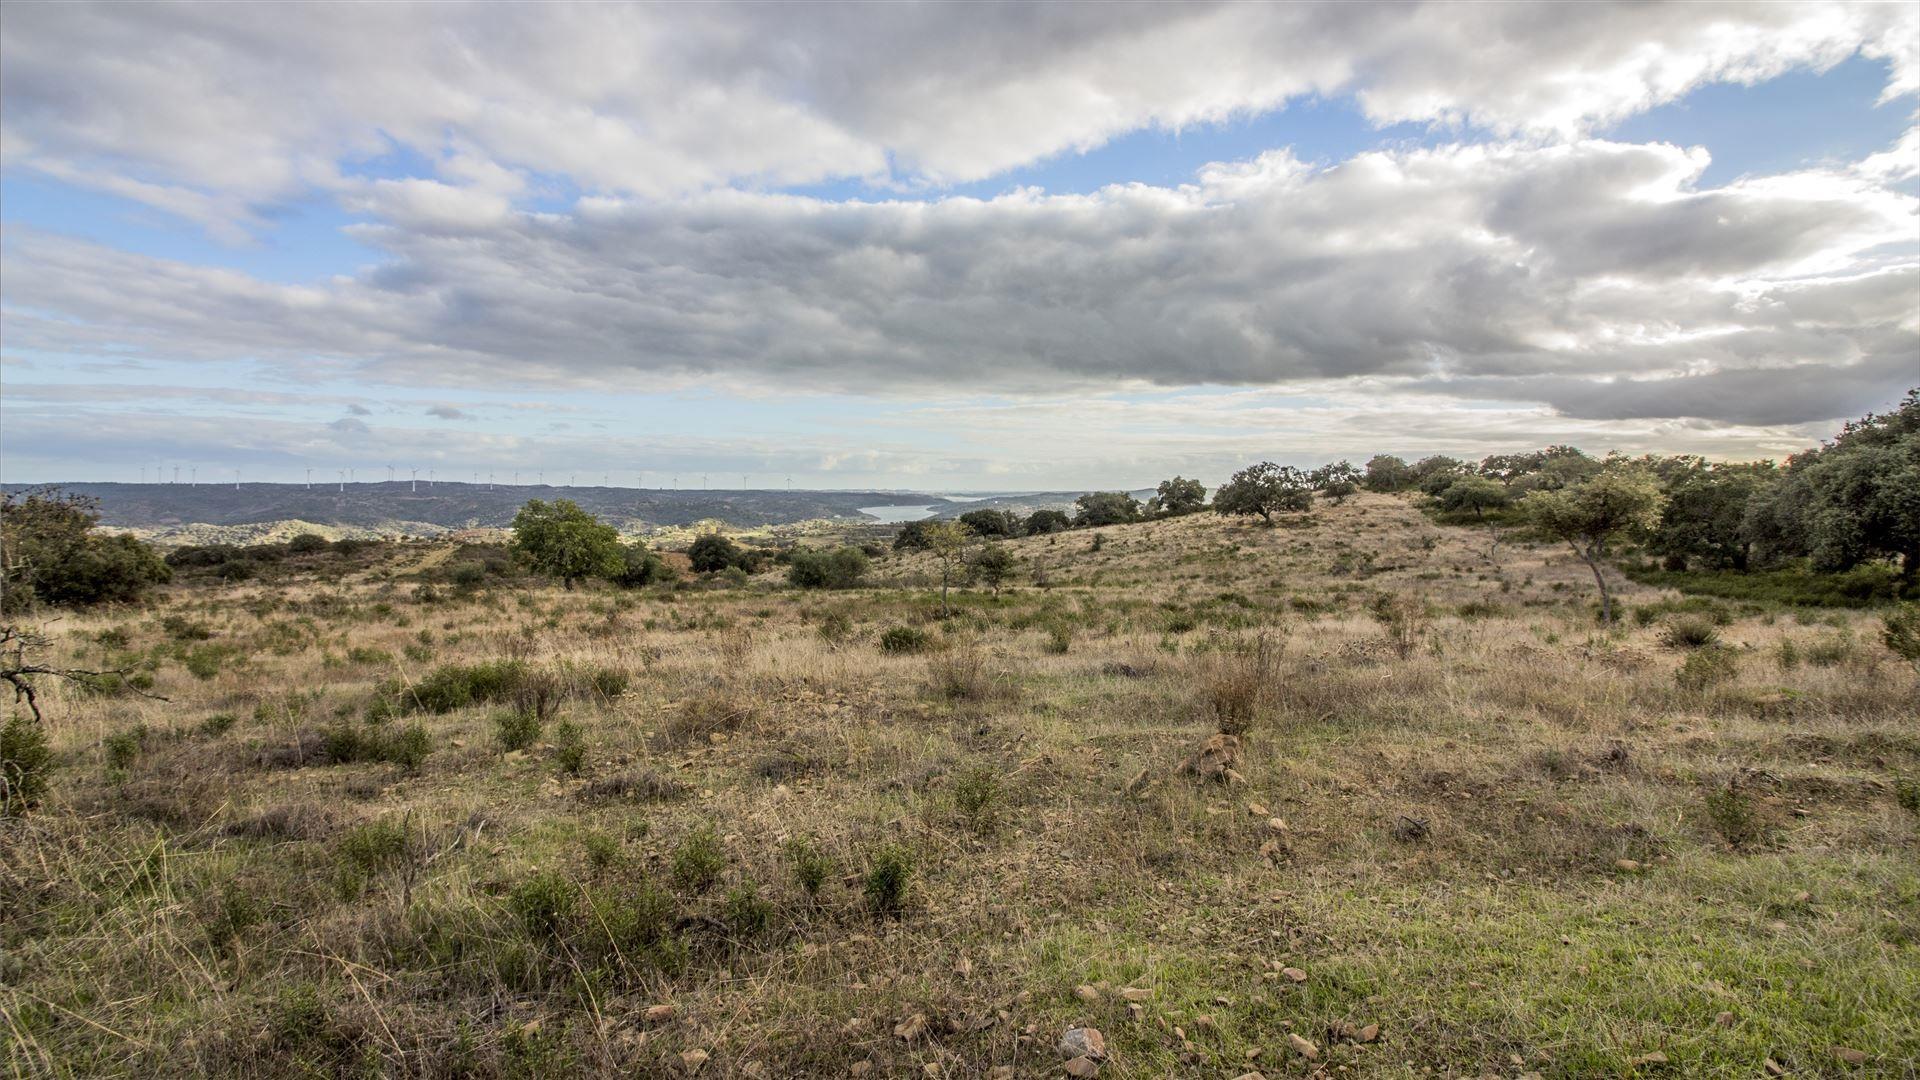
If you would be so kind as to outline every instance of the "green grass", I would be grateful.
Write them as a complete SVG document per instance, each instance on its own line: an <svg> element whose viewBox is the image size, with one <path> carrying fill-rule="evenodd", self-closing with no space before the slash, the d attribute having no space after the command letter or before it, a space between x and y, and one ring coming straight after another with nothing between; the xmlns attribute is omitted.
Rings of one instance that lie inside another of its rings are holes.
<svg viewBox="0 0 1920 1080"><path fill-rule="evenodd" d="M1684 593L1791 607L1824 607L1857 608L1878 606L1895 601L1899 582L1897 570L1889 564L1873 564L1834 574L1817 573L1802 567L1747 572L1731 571L1668 571L1652 563L1621 562L1619 569L1630 579L1642 585L1672 589Z"/></svg>

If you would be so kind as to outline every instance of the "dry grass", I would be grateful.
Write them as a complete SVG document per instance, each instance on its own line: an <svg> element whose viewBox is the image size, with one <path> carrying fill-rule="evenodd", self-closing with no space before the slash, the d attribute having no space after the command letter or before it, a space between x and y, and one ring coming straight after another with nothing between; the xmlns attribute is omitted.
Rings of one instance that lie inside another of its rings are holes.
<svg viewBox="0 0 1920 1080"><path fill-rule="evenodd" d="M1050 1046L1067 1023L1096 1023L1114 1053L1102 1076L1366 1075L1654 1073L1752 1077L1770 1056L1797 1075L1913 1075L1920 1063L1920 818L1902 802L1920 772L1914 672L1882 649L1870 614L1788 616L1732 605L1701 648L1658 613L1604 634L1593 624L1587 570L1550 549L1503 543L1490 562L1484 531L1437 528L1396 500L1364 495L1300 528L1268 530L1206 516L1125 527L1015 541L1023 581L1040 566L1048 585L960 595L941 621L924 556L880 562L876 587L823 600L760 578L745 589L638 593L488 585L464 595L415 593L419 548L346 580L175 591L164 610L90 614L57 623L72 658L149 666L161 701L51 689L46 696L60 770L36 814L0 823L0 1040L14 1076L673 1075L704 1050L703 1076L896 1075L1059 1075ZM506 660L525 664L545 732L523 751L500 747L490 701L380 720L380 684L429 685L437 670ZM421 768L328 756L329 734L389 732L418 719L432 742ZM1239 785L1181 776L1179 762L1215 730L1243 738ZM881 635L903 625L944 646L924 654L884 652ZM578 776L552 738L561 721L579 727ZM1730 671L1684 677L1689 658L1725 651ZM225 647L209 677L188 669L187 649ZM162 613L207 627L206 640L175 641ZM1621 583L1624 605L1654 605L1662 594ZM1319 1044L1314 1063L1288 1049L1290 1032ZM1122 987L1152 991L1131 1021Z"/></svg>

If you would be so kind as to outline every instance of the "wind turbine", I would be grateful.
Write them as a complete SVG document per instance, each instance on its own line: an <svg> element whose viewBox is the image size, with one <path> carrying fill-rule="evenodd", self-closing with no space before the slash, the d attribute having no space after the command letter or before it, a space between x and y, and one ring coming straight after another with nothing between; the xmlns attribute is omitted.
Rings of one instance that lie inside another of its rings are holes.
<svg viewBox="0 0 1920 1080"><path fill-rule="evenodd" d="M144 465L140 469L140 483L144 486L146 478L146 469Z"/></svg>
<svg viewBox="0 0 1920 1080"><path fill-rule="evenodd" d="M709 487L709 483L708 474L703 472L702 477L702 490L707 490Z"/></svg>
<svg viewBox="0 0 1920 1080"><path fill-rule="evenodd" d="M305 471L306 477L306 489L311 490L311 480L312 468L308 467Z"/></svg>
<svg viewBox="0 0 1920 1080"><path fill-rule="evenodd" d="M430 489L434 486L434 469L430 468L429 471L429 483Z"/></svg>
<svg viewBox="0 0 1920 1080"><path fill-rule="evenodd" d="M176 465L173 468L173 478L172 483L177 485L178 479L178 474L180 470L180 466Z"/></svg>
<svg viewBox="0 0 1920 1080"><path fill-rule="evenodd" d="M519 486L519 470L513 470L513 483L515 487Z"/></svg>
<svg viewBox="0 0 1920 1080"><path fill-rule="evenodd" d="M237 467L235 470L235 490L238 491L240 487L241 470Z"/></svg>
<svg viewBox="0 0 1920 1080"><path fill-rule="evenodd" d="M417 493L417 468L410 468L411 475L410 484L410 493Z"/></svg>
<svg viewBox="0 0 1920 1080"><path fill-rule="evenodd" d="M488 472L488 489L489 491L493 490L494 482L494 474L490 469Z"/></svg>
<svg viewBox="0 0 1920 1080"><path fill-rule="evenodd" d="M394 480L395 468L391 463L387 467L389 475L389 484Z"/></svg>
<svg viewBox="0 0 1920 1080"><path fill-rule="evenodd" d="M190 467L190 487L197 487L197 467Z"/></svg>
<svg viewBox="0 0 1920 1080"><path fill-rule="evenodd" d="M343 494L345 485L347 470L337 470L339 486L338 491Z"/></svg>

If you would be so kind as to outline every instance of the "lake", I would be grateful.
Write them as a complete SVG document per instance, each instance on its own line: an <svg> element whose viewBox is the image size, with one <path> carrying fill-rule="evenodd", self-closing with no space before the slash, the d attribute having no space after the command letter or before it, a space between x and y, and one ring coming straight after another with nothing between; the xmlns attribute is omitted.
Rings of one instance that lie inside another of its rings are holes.
<svg viewBox="0 0 1920 1080"><path fill-rule="evenodd" d="M886 524L895 524L921 520L933 516L935 509L932 505L918 504L916 505L885 505L859 508L860 512L871 516Z"/></svg>

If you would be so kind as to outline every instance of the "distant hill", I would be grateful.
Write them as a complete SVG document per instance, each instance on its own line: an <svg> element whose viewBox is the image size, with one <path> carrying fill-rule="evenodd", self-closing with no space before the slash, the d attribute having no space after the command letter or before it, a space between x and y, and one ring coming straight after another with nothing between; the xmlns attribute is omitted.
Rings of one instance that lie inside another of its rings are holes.
<svg viewBox="0 0 1920 1080"><path fill-rule="evenodd" d="M820 519L872 520L860 512L861 507L918 503L945 509L953 503L938 496L915 493L867 491L685 490L486 484L442 481L432 484L397 481L317 485L258 483L227 485L67 483L57 487L98 499L104 525L146 532L177 533L185 526L261 526L261 533L279 533L281 523L312 523L335 535L412 533L416 535L466 528L505 527L522 504L531 499L569 499L625 531L684 526L709 519L744 528ZM9 491L37 485L7 485Z"/></svg>

